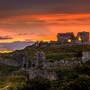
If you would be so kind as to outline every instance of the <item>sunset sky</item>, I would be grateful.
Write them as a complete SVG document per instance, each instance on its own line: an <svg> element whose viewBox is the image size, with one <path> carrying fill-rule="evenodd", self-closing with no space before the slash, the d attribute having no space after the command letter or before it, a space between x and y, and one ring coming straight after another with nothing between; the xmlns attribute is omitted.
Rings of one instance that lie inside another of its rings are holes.
<svg viewBox="0 0 90 90"><path fill-rule="evenodd" d="M56 34L59 32L74 32L75 34L80 31L89 31L90 33L90 0L0 0L0 43L5 42L22 41L39 40L56 40Z"/></svg>

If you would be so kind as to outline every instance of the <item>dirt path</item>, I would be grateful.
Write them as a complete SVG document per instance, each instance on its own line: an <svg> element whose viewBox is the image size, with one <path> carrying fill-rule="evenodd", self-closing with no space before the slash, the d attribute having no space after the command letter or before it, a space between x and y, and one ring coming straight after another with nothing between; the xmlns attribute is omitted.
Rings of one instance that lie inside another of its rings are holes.
<svg viewBox="0 0 90 90"><path fill-rule="evenodd" d="M4 88L0 88L0 90L8 90L9 86L10 88L11 83L8 83Z"/></svg>

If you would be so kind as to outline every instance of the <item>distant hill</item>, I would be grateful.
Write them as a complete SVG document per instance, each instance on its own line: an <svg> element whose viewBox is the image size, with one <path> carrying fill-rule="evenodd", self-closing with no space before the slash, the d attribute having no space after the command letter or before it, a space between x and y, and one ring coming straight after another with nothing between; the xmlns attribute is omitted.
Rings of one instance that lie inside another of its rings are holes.
<svg viewBox="0 0 90 90"><path fill-rule="evenodd" d="M20 50L25 48L26 46L30 46L35 42L28 41L30 42L24 41L16 41L18 42L6 43L0 43L0 51L12 50L12 51L16 50Z"/></svg>

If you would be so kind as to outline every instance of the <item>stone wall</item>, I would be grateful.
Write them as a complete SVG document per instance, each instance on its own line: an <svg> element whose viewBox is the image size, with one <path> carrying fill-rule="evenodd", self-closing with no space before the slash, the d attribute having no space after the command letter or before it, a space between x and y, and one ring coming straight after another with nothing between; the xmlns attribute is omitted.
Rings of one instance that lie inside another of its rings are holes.
<svg viewBox="0 0 90 90"><path fill-rule="evenodd" d="M49 62L45 59L45 55L42 51L41 54L39 51L36 55L36 60L32 61L32 63L30 64L34 64L34 68L33 65L30 65L32 67L28 67L28 63L29 64L26 58L24 56L21 60L20 58L17 60L10 60L4 59L6 60L0 59L0 64L5 64L6 65L18 67L21 66L21 69L24 68L23 70L26 70L29 75L30 80L31 79L34 78L38 76L43 77L48 79L53 80L57 79L57 76L55 72L49 72L47 69L53 68L56 67L54 68L58 67L62 67L69 68L67 67L72 68L78 66L76 65L81 65L81 64L86 62L90 60L90 52L83 52L82 55L83 55L82 58L78 58L81 60L77 60L77 56L76 58L72 58L72 60L62 60L58 61L56 60L53 62Z"/></svg>
<svg viewBox="0 0 90 90"><path fill-rule="evenodd" d="M85 62L90 60L90 52L83 52L82 55L83 55L81 59L81 60L62 60L58 61L56 60L53 62L49 62L46 60L45 59L45 54L42 54L42 51L40 56L39 54L41 53L38 52L37 56L36 54L36 60L33 60L32 64L35 64L37 67L40 63L45 67L50 67L63 66L76 66L81 64L81 61L84 63L85 63ZM26 62L27 60L25 58L22 60L17 59L19 60L6 60L8 59L2 60L4 59L0 58L0 63L3 64L9 65L12 66L21 66L19 65L23 66L23 65L28 62ZM39 60L40 57L40 62ZM41 60L42 58L42 62ZM44 57L44 58L43 59L43 57ZM37 60L37 58L38 58L38 59ZM20 61L20 62L19 63L19 61ZM22 65L21 64L22 64L24 64Z"/></svg>
<svg viewBox="0 0 90 90"><path fill-rule="evenodd" d="M75 61L69 60L59 60L61 61L49 62L44 63L44 68L50 68L54 67L52 68L56 67L54 68L59 67L67 67L65 68L69 67L72 68L77 66L80 65L81 65L81 61L73 60Z"/></svg>

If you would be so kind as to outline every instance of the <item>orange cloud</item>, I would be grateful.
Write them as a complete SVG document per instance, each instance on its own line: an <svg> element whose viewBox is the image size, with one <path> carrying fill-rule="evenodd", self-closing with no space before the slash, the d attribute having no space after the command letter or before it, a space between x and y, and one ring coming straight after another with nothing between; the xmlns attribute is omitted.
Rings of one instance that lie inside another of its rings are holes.
<svg viewBox="0 0 90 90"><path fill-rule="evenodd" d="M6 18L1 20L0 23L0 30L2 35L6 34L10 34L13 38L13 40L7 40L9 41L13 41L20 40L18 41L22 40L21 41L28 39L33 40L56 40L56 34L59 32L74 32L75 34L80 31L90 31L90 13L86 14L49 14L45 15L47 14L37 15L24 15L16 16L12 16L6 19ZM17 33L21 33L21 35L19 34Z"/></svg>

